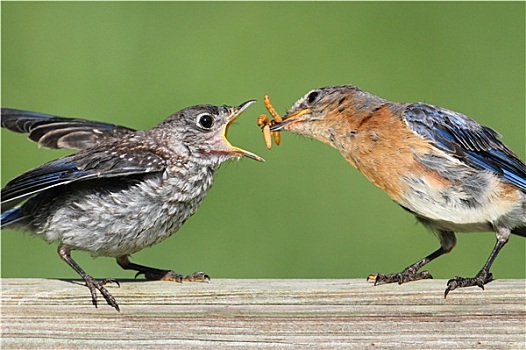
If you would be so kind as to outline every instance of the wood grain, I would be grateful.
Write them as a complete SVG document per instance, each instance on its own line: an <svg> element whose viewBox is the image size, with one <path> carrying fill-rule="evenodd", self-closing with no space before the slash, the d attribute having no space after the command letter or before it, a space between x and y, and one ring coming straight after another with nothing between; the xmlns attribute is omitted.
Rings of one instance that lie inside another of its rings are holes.
<svg viewBox="0 0 526 350"><path fill-rule="evenodd" d="M526 349L526 280L497 280L487 285L484 291L477 288L468 288L454 291L444 300L445 280L427 280L400 285L374 286L364 280L328 280L218 279L208 283L194 283L180 284L164 282L121 281L121 288L108 286L123 311L117 313L100 298L98 309L92 306L88 290L78 281L35 279L3 279L1 288L2 316L2 349L160 349L167 348L190 349L216 349L233 348L240 349L293 348L302 349L363 348L386 349Z"/></svg>

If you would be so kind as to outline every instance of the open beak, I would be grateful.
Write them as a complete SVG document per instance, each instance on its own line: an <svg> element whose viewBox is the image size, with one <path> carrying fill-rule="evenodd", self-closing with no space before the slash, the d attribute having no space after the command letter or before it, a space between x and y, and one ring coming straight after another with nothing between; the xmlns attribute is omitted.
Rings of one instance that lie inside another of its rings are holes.
<svg viewBox="0 0 526 350"><path fill-rule="evenodd" d="M240 106L233 108L233 112L230 118L225 127L223 137L225 142L231 150L229 153L239 156L244 156L253 159L257 161L264 161L264 159L255 154L242 149L231 145L227 138L228 130L233 121L239 117L243 111L256 102L256 100L249 100L249 101L242 103Z"/></svg>
<svg viewBox="0 0 526 350"><path fill-rule="evenodd" d="M282 121L281 122L277 122L270 126L270 131L282 131L288 124L301 121L299 117L310 112L309 108L305 109L299 110L295 112L284 116Z"/></svg>

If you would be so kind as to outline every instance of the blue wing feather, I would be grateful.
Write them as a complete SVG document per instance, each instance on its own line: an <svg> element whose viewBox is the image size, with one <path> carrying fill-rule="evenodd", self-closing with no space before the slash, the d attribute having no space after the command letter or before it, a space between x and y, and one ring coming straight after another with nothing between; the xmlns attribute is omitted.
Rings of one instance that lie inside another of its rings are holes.
<svg viewBox="0 0 526 350"><path fill-rule="evenodd" d="M8 210L4 211L1 213L0 222L1 228L10 224L12 224L19 221L24 219L24 214L20 207L16 207Z"/></svg>
<svg viewBox="0 0 526 350"><path fill-rule="evenodd" d="M31 170L13 179L1 190L2 212L11 208L20 202L41 192L54 187L66 185L75 182L101 178L136 175L162 171L165 167L165 161L160 157L150 152L138 150L125 152L126 157L120 157L117 151L110 153L104 151L98 152L91 150L87 152L82 152L49 162Z"/></svg>
<svg viewBox="0 0 526 350"><path fill-rule="evenodd" d="M60 185L64 185L77 180L94 175L87 172L79 170L73 162L71 156L50 162L29 171L12 180L3 188L1 193L2 201L2 211L35 194L43 190L51 188Z"/></svg>
<svg viewBox="0 0 526 350"><path fill-rule="evenodd" d="M404 120L411 130L434 143L438 147L456 156L477 169L490 171L495 173L526 192L526 165L507 147L499 140L500 136L497 132L476 122L462 114L423 103L409 104L404 112Z"/></svg>

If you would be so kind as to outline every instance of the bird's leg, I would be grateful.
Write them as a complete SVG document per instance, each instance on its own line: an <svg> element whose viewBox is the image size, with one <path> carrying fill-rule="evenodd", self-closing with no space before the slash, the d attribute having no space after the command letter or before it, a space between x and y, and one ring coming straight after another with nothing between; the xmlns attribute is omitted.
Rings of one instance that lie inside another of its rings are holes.
<svg viewBox="0 0 526 350"><path fill-rule="evenodd" d="M106 284L112 282L119 284L118 282L112 279L99 280L95 280L82 269L72 258L70 254L71 249L67 245L61 244L58 249L59 256L83 278L86 284L90 291L92 298L92 302L95 307L97 307L97 290L99 291L109 305L113 307L118 311L121 311L115 299L104 286Z"/></svg>
<svg viewBox="0 0 526 350"><path fill-rule="evenodd" d="M121 256L116 259L119 266L126 270L133 270L137 271L135 278L143 273L147 280L158 280L180 282L206 282L210 281L210 277L203 272L196 272L188 276L184 276L180 274L170 270L165 270L153 268L133 263L129 261L128 256Z"/></svg>
<svg viewBox="0 0 526 350"><path fill-rule="evenodd" d="M446 298L449 292L457 288L473 286L477 286L484 289L484 285L492 281L493 279L492 275L489 271L493 263L499 252L502 248L508 241L509 234L508 232L508 237L502 238L497 233L497 241L487 261L481 270L477 274L474 278L465 278L457 276L451 279L447 283L447 287L444 294L444 298Z"/></svg>
<svg viewBox="0 0 526 350"><path fill-rule="evenodd" d="M418 272L419 269L431 261L446 253L448 253L452 250L456 243L456 238L454 232L445 230L438 230L436 233L441 243L441 247L424 258L407 267L401 273L387 274L382 274L378 273L369 275L367 279L369 281L374 281L375 285L379 283L391 283L396 282L400 284L407 282L425 279L433 279L432 275L427 271Z"/></svg>
<svg viewBox="0 0 526 350"><path fill-rule="evenodd" d="M422 259L409 266L402 271L398 273L388 274L384 274L378 273L369 275L367 278L368 281L374 281L375 285L379 283L392 283L396 282L400 284L407 282L425 279L433 279L432 275L427 271L417 272L421 267L433 260L447 252L441 246L439 249Z"/></svg>

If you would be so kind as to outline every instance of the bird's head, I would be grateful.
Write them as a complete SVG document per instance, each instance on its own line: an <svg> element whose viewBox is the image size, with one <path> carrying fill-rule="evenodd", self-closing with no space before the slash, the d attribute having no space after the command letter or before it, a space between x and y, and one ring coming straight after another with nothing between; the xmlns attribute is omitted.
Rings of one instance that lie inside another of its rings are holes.
<svg viewBox="0 0 526 350"><path fill-rule="evenodd" d="M225 106L203 105L192 106L179 111L168 118L162 123L157 126L157 130L165 128L170 129L172 134L180 143L181 139L183 144L191 153L198 153L205 157L211 158L222 161L234 158L247 157L259 161L264 159L255 154L234 146L228 141L227 136L229 128L233 121L246 109L256 101L250 100L236 107Z"/></svg>
<svg viewBox="0 0 526 350"><path fill-rule="evenodd" d="M282 122L274 123L270 128L271 131L289 131L319 140L326 143L331 143L331 131L349 117L350 118L371 106L373 95L367 93L352 85L343 85L341 86L333 86L318 88L310 91L293 104L284 117Z"/></svg>

